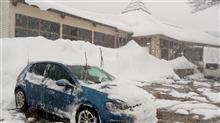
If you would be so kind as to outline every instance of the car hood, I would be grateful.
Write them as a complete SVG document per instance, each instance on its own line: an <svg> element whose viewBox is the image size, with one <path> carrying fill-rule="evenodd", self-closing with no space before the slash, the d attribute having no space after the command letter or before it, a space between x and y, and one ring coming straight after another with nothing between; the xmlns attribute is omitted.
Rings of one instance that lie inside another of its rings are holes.
<svg viewBox="0 0 220 123"><path fill-rule="evenodd" d="M129 83L131 82L127 82L123 81L123 82L119 80L117 80L113 81L103 82L99 84L87 84L83 83L80 85L91 88L106 94L108 95L108 99L113 100L120 100L126 103L127 105L132 106L139 104L150 103L152 103L154 100L154 96L150 94L146 91L142 89L142 88L132 84Z"/></svg>
<svg viewBox="0 0 220 123"><path fill-rule="evenodd" d="M134 82L115 80L116 81L103 82L99 84L88 84L82 83L81 85L91 89L94 90L98 91L107 95L107 100L119 100L125 102L125 103L129 108L125 110L119 110L115 113L118 114L124 114L133 116L135 120L135 122L142 123L155 123L157 122L156 113L155 99L153 95L150 94L146 91L140 87L137 86L133 84Z"/></svg>

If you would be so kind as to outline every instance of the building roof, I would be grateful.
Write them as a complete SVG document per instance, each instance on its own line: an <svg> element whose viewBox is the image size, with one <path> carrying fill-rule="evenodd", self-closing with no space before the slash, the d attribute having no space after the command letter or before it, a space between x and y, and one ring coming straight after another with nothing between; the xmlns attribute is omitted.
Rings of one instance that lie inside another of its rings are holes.
<svg viewBox="0 0 220 123"><path fill-rule="evenodd" d="M43 10L47 10L52 9L57 11L66 13L70 15L82 18L91 21L101 24L102 24L121 30L128 32L132 32L134 37L142 36L157 35L164 35L169 37L180 41L185 42L197 43L211 46L215 46L220 47L220 42L219 38L213 36L206 33L202 31L189 28L185 27L182 27L167 23L163 22L158 19L154 17L141 0L132 0L128 5L122 12L121 14L117 15L103 14L91 12L80 10L55 2L52 0L43 1L33 0L25 0L25 2L31 5L35 5L39 7L39 8Z"/></svg>
<svg viewBox="0 0 220 123"><path fill-rule="evenodd" d="M85 20L86 20L98 23L99 24L105 25L120 30L132 33L130 27L129 27L123 23L119 21L113 19L109 20L110 19L106 18L106 15L92 12L80 10L73 8L69 6L64 5L58 2L56 2L52 0L41 1L37 0L25 0L25 3L39 7L42 10L55 10L57 12L62 12L68 15L69 15L81 18Z"/></svg>
<svg viewBox="0 0 220 123"><path fill-rule="evenodd" d="M215 46L220 47L220 38L213 36L202 31L186 27L183 27L168 23L163 22L153 16L150 12L146 12L146 11L142 9L138 9L132 8L134 9L129 9L129 11L123 12L122 13L119 17L120 20L130 27L134 34L132 35L135 37L141 36L158 35L164 35L177 40L184 42L188 42L207 45L211 46ZM142 8L141 6L146 6L140 0L136 0L136 2L141 2L137 5L142 5L138 7L135 8Z"/></svg>

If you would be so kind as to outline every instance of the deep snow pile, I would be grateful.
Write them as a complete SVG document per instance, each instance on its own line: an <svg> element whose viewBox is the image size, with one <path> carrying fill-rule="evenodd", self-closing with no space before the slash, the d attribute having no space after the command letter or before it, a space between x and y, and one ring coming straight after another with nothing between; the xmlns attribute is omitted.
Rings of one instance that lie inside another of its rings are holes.
<svg viewBox="0 0 220 123"><path fill-rule="evenodd" d="M1 60L3 68L1 68L2 77L1 88L4 95L0 98L1 106L1 110L5 111L12 108L15 108L13 91L15 86L16 78L22 69L26 66L28 62L35 61L56 61L71 65L76 64L85 64L85 59L84 54L87 53L88 59L88 64L91 65L100 66L100 52L99 50L100 46L96 46L90 43L81 41L75 41L71 42L68 40L58 39L60 40L54 41L48 40L42 37L28 38L8 38L2 39L3 46ZM149 81L157 80L157 79L169 77L177 77L172 68L167 63L152 56L148 54L146 48L142 48L133 41L130 41L126 46L116 49L107 48L101 47L103 51L104 63L104 69L110 73L118 77L123 78L130 80Z"/></svg>
<svg viewBox="0 0 220 123"><path fill-rule="evenodd" d="M183 56L181 57L179 57L175 59L168 61L168 65L169 63L171 67L172 66L173 69L194 69L195 67L195 65L189 61Z"/></svg>
<svg viewBox="0 0 220 123"><path fill-rule="evenodd" d="M67 64L85 64L85 58L84 54L86 51L88 58L88 64L91 65L100 66L100 52L99 50L100 46L96 46L90 43L81 41L77 41L71 42L67 40L60 39L56 41L51 41L41 37L35 38L21 38L3 39L3 73L7 75L14 74L12 78L18 75L18 74L24 66L26 66L28 61L42 61L49 60L61 62ZM103 51L104 63L104 69L112 74L132 80L149 81L159 78L164 77L176 77L176 76L171 67L163 61L158 59L153 56L149 55L147 49L141 47L133 41L130 41L127 45L118 49L114 49L101 47Z"/></svg>

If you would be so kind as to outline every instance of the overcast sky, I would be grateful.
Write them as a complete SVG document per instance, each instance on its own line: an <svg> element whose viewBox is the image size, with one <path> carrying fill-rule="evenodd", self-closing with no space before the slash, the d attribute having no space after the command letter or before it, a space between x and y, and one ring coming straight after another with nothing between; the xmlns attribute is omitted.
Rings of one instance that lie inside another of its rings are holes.
<svg viewBox="0 0 220 123"><path fill-rule="evenodd" d="M192 9L187 3L189 1L185 0L143 0L146 6L155 17L163 21L174 24L182 26L185 26L195 28L206 31L218 31L220 27L220 23L219 10L219 5L193 14L191 13ZM126 6L131 0L55 0L67 5L78 9L96 12L101 13L116 14L120 14L120 13Z"/></svg>

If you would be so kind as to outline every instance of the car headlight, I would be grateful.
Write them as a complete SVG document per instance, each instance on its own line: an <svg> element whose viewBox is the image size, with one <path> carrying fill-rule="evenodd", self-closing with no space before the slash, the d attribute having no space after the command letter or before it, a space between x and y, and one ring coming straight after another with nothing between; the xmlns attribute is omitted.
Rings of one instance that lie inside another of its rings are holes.
<svg viewBox="0 0 220 123"><path fill-rule="evenodd" d="M121 102L119 103L120 102L108 101L110 102L106 102L106 108L111 112L115 112L128 109L129 108L126 104Z"/></svg>

